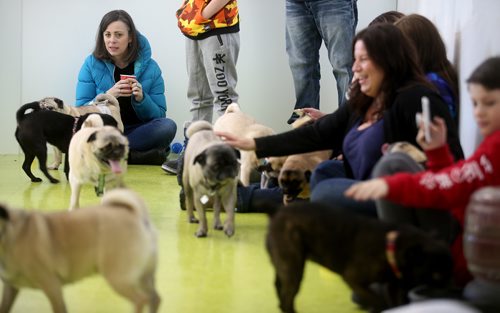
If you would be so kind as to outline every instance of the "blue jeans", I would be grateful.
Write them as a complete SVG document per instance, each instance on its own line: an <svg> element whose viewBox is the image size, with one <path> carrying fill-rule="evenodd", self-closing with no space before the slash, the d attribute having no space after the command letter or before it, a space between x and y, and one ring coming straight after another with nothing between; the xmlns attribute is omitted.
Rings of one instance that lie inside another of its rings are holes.
<svg viewBox="0 0 500 313"><path fill-rule="evenodd" d="M177 130L177 126L173 120L166 118L157 118L143 124L130 125L126 125L124 132L129 141L129 146L130 150L141 151L145 151L153 149L159 149L163 148L168 151L170 144L175 136Z"/></svg>
<svg viewBox="0 0 500 313"><path fill-rule="evenodd" d="M345 102L345 95L352 77L352 42L357 24L357 0L319 0L308 2L298 2L291 0L286 0L286 49L289 59L289 65L293 76L296 98L295 109L309 107L319 109L320 74L319 51L323 41L328 51L328 55L337 84L339 106Z"/></svg>
<svg viewBox="0 0 500 313"><path fill-rule="evenodd" d="M335 160L329 160L321 163L317 166L312 175L310 183L311 191L311 201L325 204L329 206L333 209L347 213L351 213L360 214L371 217L377 217L376 204L372 201L367 201L359 202L344 196L344 192L352 185L358 182L358 180L346 178L342 162Z"/></svg>

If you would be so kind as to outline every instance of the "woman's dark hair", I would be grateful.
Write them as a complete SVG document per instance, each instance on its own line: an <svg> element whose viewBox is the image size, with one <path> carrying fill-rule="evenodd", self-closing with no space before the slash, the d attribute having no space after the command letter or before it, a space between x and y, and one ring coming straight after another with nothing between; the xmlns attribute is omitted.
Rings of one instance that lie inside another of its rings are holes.
<svg viewBox="0 0 500 313"><path fill-rule="evenodd" d="M353 54L355 44L359 41L363 42L369 57L384 73L384 79L381 85L381 97L379 98L381 105L381 111L391 106L398 91L402 88L417 84L422 84L430 88L434 88L426 79L412 46L408 40L396 26L388 23L380 23L368 27L359 32L355 37L353 41L352 48ZM351 96L350 105L360 114L364 114L374 99L362 93L358 84L354 84Z"/></svg>
<svg viewBox="0 0 500 313"><path fill-rule="evenodd" d="M401 18L405 16L406 15L402 13L397 11L388 11L381 14L376 17L370 22L368 26L371 26L380 23L388 23L393 24Z"/></svg>
<svg viewBox="0 0 500 313"><path fill-rule="evenodd" d="M128 64L134 61L138 58L139 52L138 33L136 29L133 21L130 15L126 11L122 10L115 10L109 12L103 16L98 29L96 37L96 45L93 54L97 59L104 60L111 60L111 57L107 50L105 46L103 34L110 24L117 21L121 21L127 25L128 29L128 33L130 40L129 46L124 61Z"/></svg>
<svg viewBox="0 0 500 313"><path fill-rule="evenodd" d="M458 76L454 67L449 61L446 54L446 48L437 28L429 19L421 15L416 14L412 14L401 18L394 25L400 29L409 39L415 48L420 63L425 73L434 72L443 78L448 84L452 90L458 108L459 91Z"/></svg>
<svg viewBox="0 0 500 313"><path fill-rule="evenodd" d="M485 88L489 90L500 89L500 56L496 56L487 59L476 68L469 77L466 82L469 83L481 84Z"/></svg>

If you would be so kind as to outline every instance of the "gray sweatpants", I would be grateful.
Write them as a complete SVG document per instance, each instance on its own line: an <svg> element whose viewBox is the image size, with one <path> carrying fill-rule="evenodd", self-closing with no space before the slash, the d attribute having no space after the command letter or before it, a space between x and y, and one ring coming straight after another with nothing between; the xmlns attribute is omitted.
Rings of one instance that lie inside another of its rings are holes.
<svg viewBox="0 0 500 313"><path fill-rule="evenodd" d="M237 82L237 76L236 65L239 53L240 44L239 33L230 33L228 34L215 35L201 40L186 39L186 57L188 77L188 90L187 95L191 105L190 110L192 114L192 121L205 120L211 123L214 109L218 117L222 115L229 104L238 101L238 95L235 89Z"/></svg>

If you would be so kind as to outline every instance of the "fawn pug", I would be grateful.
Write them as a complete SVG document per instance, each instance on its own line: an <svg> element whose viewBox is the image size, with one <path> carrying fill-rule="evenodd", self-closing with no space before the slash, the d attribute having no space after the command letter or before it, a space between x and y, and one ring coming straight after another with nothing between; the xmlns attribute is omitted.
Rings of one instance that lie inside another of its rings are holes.
<svg viewBox="0 0 500 313"><path fill-rule="evenodd" d="M221 230L228 236L232 236L234 232L234 210L236 203L236 189L238 181L239 164L236 150L221 140L214 132L211 124L205 121L196 121L189 126L187 133L189 140L185 151L182 178L185 195L185 201L189 222L195 223L199 222L199 227L195 234L198 237L206 237L208 229L204 206L211 199L214 204L214 229ZM223 206L226 213L226 219L223 226L220 219L221 206ZM193 208L196 208L199 221L194 217Z"/></svg>

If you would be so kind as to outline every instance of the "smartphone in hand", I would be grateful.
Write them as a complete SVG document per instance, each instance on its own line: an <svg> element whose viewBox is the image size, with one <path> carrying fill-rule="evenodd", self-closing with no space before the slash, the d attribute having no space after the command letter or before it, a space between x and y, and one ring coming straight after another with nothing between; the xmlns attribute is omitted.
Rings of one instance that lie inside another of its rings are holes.
<svg viewBox="0 0 500 313"><path fill-rule="evenodd" d="M423 96L421 99L422 109L422 120L424 129L424 133L425 141L430 144L431 138L430 125L431 121L430 106L429 100L427 97Z"/></svg>

